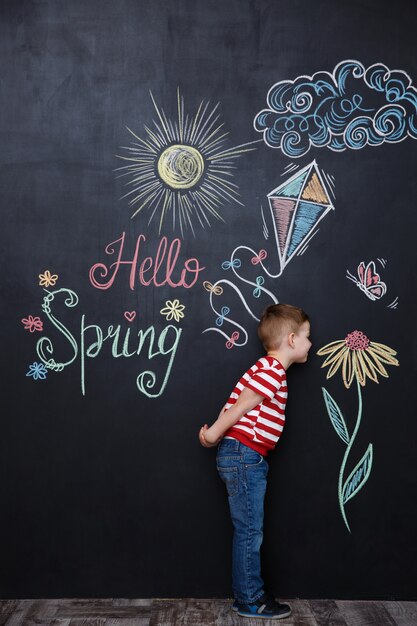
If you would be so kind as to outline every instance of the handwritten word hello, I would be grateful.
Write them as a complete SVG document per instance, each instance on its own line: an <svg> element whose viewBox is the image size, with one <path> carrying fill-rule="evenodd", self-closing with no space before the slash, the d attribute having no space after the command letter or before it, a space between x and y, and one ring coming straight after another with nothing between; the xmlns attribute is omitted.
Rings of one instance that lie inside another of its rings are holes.
<svg viewBox="0 0 417 626"><path fill-rule="evenodd" d="M136 378L136 384L140 392L151 398L157 398L163 393L168 381L181 335L182 330L172 325L167 325L160 333L158 338L155 327L151 326L145 330L141 329L136 334L131 331L131 326L123 330L121 325L114 326L110 324L105 330L96 324L87 324L85 314L81 315L76 333L69 330L57 317L51 306L57 296L58 307L63 297L65 306L71 308L77 306L79 300L77 294L69 289L63 288L49 293L44 297L42 308L48 319L59 333L55 346L49 337L43 337L37 342L36 349L39 358L49 370L59 372L79 359L81 378L81 391L85 396L86 382L86 362L88 358L92 359L98 356L103 348L104 344L111 345L110 353L113 358L127 357L141 357L149 361L156 359L160 365L162 359L164 372L158 385L157 374L153 371L144 369ZM70 351L68 360L57 361L54 355L56 344L63 353ZM62 346L62 336L68 345Z"/></svg>
<svg viewBox="0 0 417 626"><path fill-rule="evenodd" d="M89 275L90 281L95 288L105 290L110 288L114 282L121 266L130 266L129 286L133 291L138 281L142 286L148 286L152 284L157 288L167 284L174 288L179 287L190 288L197 282L199 275L205 268L200 266L198 259L192 258L185 260L181 267L176 268L181 247L180 238L173 239L169 245L167 237L162 237L158 246L155 259L148 255L139 263L139 257L142 250L142 244L147 240L143 234L138 235L133 257L124 258L125 232L123 232L120 238L108 244L105 249L106 254L111 256L116 255L116 260L108 266L103 263L96 263L90 269ZM175 270L177 274L174 278Z"/></svg>

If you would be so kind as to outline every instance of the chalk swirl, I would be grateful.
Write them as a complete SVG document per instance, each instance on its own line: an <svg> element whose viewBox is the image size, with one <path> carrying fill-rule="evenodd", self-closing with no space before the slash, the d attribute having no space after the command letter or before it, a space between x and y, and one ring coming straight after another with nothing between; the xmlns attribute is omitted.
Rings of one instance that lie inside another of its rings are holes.
<svg viewBox="0 0 417 626"><path fill-rule="evenodd" d="M264 142L271 148L280 149L287 157L298 158L307 153L311 147L327 147L332 150L361 149L368 145L376 146L386 142L393 143L401 141L407 137L417 139L417 91L408 75L403 70L391 70L380 62L366 68L360 61L346 60L337 64L332 73L321 71L311 76L300 76L293 80L281 80L269 90L267 97L267 108L258 112L254 120L255 131L263 133Z"/></svg>
<svg viewBox="0 0 417 626"><path fill-rule="evenodd" d="M139 390L145 395L151 398L156 397L160 394L152 394L147 391L154 389L156 382L156 374L150 370L146 370L137 376L136 382Z"/></svg>

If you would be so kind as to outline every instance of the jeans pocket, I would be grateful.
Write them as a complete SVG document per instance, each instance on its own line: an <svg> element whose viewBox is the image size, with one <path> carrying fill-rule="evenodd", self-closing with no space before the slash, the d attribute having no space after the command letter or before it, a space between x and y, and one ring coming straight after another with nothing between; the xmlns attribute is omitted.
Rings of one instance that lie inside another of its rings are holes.
<svg viewBox="0 0 417 626"><path fill-rule="evenodd" d="M238 478L238 469L235 467L231 467L227 468L217 467L218 472L220 477L225 484L229 498L237 495L239 489Z"/></svg>
<svg viewBox="0 0 417 626"><path fill-rule="evenodd" d="M253 450L250 450L250 452L246 453L244 457L244 463L246 468L261 466L265 459L264 458L261 454Z"/></svg>

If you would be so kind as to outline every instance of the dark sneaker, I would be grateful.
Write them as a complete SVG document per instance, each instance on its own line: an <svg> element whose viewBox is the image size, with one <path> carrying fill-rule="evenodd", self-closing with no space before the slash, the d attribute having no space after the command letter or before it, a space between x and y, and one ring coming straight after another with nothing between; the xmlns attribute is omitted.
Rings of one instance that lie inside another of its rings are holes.
<svg viewBox="0 0 417 626"><path fill-rule="evenodd" d="M272 600L278 602L272 595L267 592L264 594L263 599L264 603L266 600L270 601ZM234 601L231 607L232 611L237 612L239 609L239 604L237 600L234 600Z"/></svg>
<svg viewBox="0 0 417 626"><path fill-rule="evenodd" d="M266 596L264 596L252 604L239 604L237 612L239 616L246 617L252 617L276 620L285 618L291 615L291 609L289 605L280 603L273 600Z"/></svg>
<svg viewBox="0 0 417 626"><path fill-rule="evenodd" d="M232 611L237 612L239 609L239 604L237 600L234 600L234 601L231 607ZM263 598L264 603L267 599L269 601L271 600L275 600L271 594L265 593L265 596L264 594Z"/></svg>

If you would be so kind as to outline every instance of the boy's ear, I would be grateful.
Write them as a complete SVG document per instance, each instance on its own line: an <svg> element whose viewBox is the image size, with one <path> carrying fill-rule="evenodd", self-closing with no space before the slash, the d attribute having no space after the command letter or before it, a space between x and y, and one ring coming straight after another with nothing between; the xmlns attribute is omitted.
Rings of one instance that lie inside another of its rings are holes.
<svg viewBox="0 0 417 626"><path fill-rule="evenodd" d="M290 347L294 347L295 343L294 341L295 337L295 333L293 332L288 335L288 343Z"/></svg>

